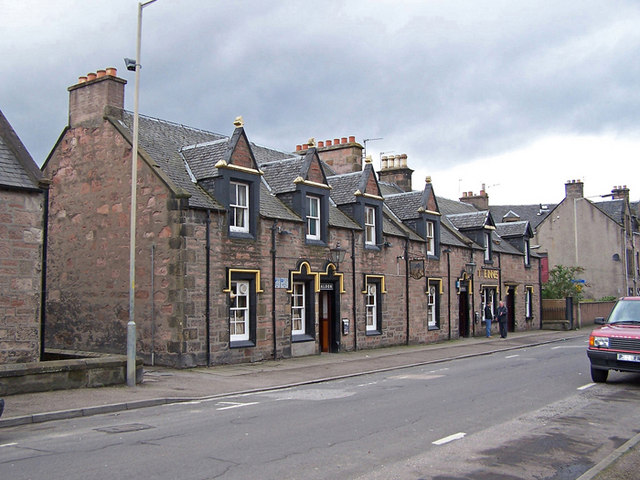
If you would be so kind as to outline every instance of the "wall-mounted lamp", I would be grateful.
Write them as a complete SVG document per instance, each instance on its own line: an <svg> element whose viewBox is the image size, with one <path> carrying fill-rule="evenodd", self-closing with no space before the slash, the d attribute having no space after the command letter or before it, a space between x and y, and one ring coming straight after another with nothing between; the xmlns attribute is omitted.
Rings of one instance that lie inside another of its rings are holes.
<svg viewBox="0 0 640 480"><path fill-rule="evenodd" d="M385 240L383 243L377 244L376 245L376 246L388 248L392 246L392 245L389 241Z"/></svg>
<svg viewBox="0 0 640 480"><path fill-rule="evenodd" d="M329 249L329 255L328 259L336 266L336 269L339 269L339 265L344 259L346 254L346 250L341 248L339 240L334 248Z"/></svg>
<svg viewBox="0 0 640 480"><path fill-rule="evenodd" d="M465 270L469 277L473 277L474 274L476 269L476 264L472 261L466 264L465 265Z"/></svg>

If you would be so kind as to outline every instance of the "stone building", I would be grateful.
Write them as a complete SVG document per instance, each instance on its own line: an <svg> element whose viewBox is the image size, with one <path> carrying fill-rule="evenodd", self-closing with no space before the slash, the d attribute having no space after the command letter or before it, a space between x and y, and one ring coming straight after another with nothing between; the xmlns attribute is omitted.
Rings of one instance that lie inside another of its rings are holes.
<svg viewBox="0 0 640 480"><path fill-rule="evenodd" d="M30 362L39 360L41 353L41 335L43 276L43 257L46 228L45 220L47 184L37 166L4 115L0 110L0 364Z"/></svg>
<svg viewBox="0 0 640 480"><path fill-rule="evenodd" d="M629 198L629 189L624 186L613 187L610 200L603 202L600 195L597 202L585 197L583 181L573 180L565 183L565 199L551 209L537 228L534 240L548 255L550 269L557 265L582 267L583 294L589 299L597 299L608 296L640 295L640 275L638 271L639 234L638 225L638 213L631 209Z"/></svg>
<svg viewBox="0 0 640 480"><path fill-rule="evenodd" d="M138 352L147 362L179 367L246 362L395 345L433 342L480 333L473 314L482 304L483 246L444 219L430 181L418 192L411 191L411 171L401 159L392 182L362 157L363 148L352 136L324 142L309 141L286 153L251 143L241 118L237 118L230 137L152 118L140 116L137 168L135 316L138 333ZM124 353L128 313L129 223L133 115L123 109L125 82L110 68L69 87L69 125L65 128L43 168L52 181L49 206L48 288L46 346ZM513 290L517 329L528 328L520 297L529 285L529 271L523 267L523 253L503 242L502 273L494 286Z"/></svg>

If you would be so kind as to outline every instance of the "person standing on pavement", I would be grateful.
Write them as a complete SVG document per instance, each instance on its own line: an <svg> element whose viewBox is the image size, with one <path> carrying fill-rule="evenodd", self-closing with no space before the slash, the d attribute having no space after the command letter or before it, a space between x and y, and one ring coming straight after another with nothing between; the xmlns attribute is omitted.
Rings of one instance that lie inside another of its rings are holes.
<svg viewBox="0 0 640 480"><path fill-rule="evenodd" d="M507 308L504 303L504 301L500 301L496 314L497 319L499 323L499 327L501 338L507 338L507 320L508 312Z"/></svg>
<svg viewBox="0 0 640 480"><path fill-rule="evenodd" d="M486 337L489 338L491 337L491 324L493 316L491 305L488 302L485 306L484 311L484 316L486 327Z"/></svg>

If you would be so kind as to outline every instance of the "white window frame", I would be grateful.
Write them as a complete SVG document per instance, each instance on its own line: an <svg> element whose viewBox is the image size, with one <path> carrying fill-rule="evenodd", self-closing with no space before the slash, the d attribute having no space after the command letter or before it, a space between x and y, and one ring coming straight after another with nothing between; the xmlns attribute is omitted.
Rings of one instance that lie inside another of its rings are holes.
<svg viewBox="0 0 640 480"><path fill-rule="evenodd" d="M525 318L529 319L533 317L533 287L526 286L525 291Z"/></svg>
<svg viewBox="0 0 640 480"><path fill-rule="evenodd" d="M437 302L438 290L436 284L431 284L428 288L428 297L427 316L428 328L434 328L438 327L437 322L436 314L437 310Z"/></svg>
<svg viewBox="0 0 640 480"><path fill-rule="evenodd" d="M377 283L367 283L366 306L366 332L373 332L378 331L378 318L377 311L378 307L377 300Z"/></svg>
<svg viewBox="0 0 640 480"><path fill-rule="evenodd" d="M497 287L484 287L482 295L482 318L484 319L485 314L484 313L487 302L491 307L492 319L495 314L495 305L496 307L495 299L497 295Z"/></svg>
<svg viewBox="0 0 640 480"><path fill-rule="evenodd" d="M235 182L230 182L231 193L230 202L230 230L236 232L249 232L249 185L245 183ZM235 197L235 203L233 200Z"/></svg>
<svg viewBox="0 0 640 480"><path fill-rule="evenodd" d="M485 240L486 246L485 244L484 258L485 262L487 262L491 261L491 241L492 237L491 232L485 232Z"/></svg>
<svg viewBox="0 0 640 480"><path fill-rule="evenodd" d="M306 286L304 282L294 282L293 286L291 302L292 331L292 335L302 335L306 333Z"/></svg>
<svg viewBox="0 0 640 480"><path fill-rule="evenodd" d="M306 213L307 221L307 229L306 238L312 240L320 240L321 236L321 205L320 198L315 196L307 195L306 199L307 215ZM311 233L313 229L316 233ZM313 211L315 206L315 212Z"/></svg>
<svg viewBox="0 0 640 480"><path fill-rule="evenodd" d="M428 255L435 255L435 227L434 222L430 221L426 221L426 242L427 242L426 246Z"/></svg>
<svg viewBox="0 0 640 480"><path fill-rule="evenodd" d="M231 281L231 291L233 299L230 309L229 327L230 329L230 342L245 341L249 341L250 323L250 282L245 280L239 280L237 281Z"/></svg>
<svg viewBox="0 0 640 480"><path fill-rule="evenodd" d="M364 220L365 228L365 244L370 245L376 245L376 211L375 207L365 206L365 216Z"/></svg>
<svg viewBox="0 0 640 480"><path fill-rule="evenodd" d="M530 243L529 239L525 239L525 243L524 248L525 252L524 262L525 260L525 266L529 266L530 264L531 259L530 254Z"/></svg>

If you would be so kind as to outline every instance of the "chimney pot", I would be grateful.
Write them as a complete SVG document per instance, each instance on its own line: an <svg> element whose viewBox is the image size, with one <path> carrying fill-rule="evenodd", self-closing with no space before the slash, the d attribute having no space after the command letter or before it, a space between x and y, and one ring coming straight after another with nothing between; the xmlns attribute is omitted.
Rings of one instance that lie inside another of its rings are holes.
<svg viewBox="0 0 640 480"><path fill-rule="evenodd" d="M78 83L85 83L87 81L87 77L85 76L80 76L78 79Z"/></svg>
<svg viewBox="0 0 640 480"><path fill-rule="evenodd" d="M97 76L96 73L90 72L92 73L88 73L87 76L88 81L90 81L96 79Z"/></svg>
<svg viewBox="0 0 640 480"><path fill-rule="evenodd" d="M318 141L318 148L323 148L324 146L324 141Z"/></svg>
<svg viewBox="0 0 640 480"><path fill-rule="evenodd" d="M329 147L327 146L332 146L332 141L330 140L326 140L325 143L326 146Z"/></svg>
<svg viewBox="0 0 640 480"><path fill-rule="evenodd" d="M116 76L117 74L117 69L114 67L108 67L106 70L106 74L110 76Z"/></svg>
<svg viewBox="0 0 640 480"><path fill-rule="evenodd" d="M347 137L342 137L341 140L341 144L346 144L347 142Z"/></svg>
<svg viewBox="0 0 640 480"><path fill-rule="evenodd" d="M302 147L303 150L307 150L309 147L309 145L307 144L303 144Z"/></svg>
<svg viewBox="0 0 640 480"><path fill-rule="evenodd" d="M349 143L355 143L355 136L349 136L348 139Z"/></svg>
<svg viewBox="0 0 640 480"><path fill-rule="evenodd" d="M106 70L102 69L98 70L97 69L96 75L99 79L100 78L106 75Z"/></svg>
<svg viewBox="0 0 640 480"><path fill-rule="evenodd" d="M303 147L299 144L297 145L296 146L296 151L300 151L302 148Z"/></svg>

